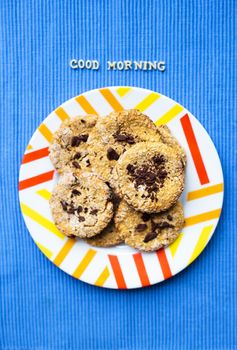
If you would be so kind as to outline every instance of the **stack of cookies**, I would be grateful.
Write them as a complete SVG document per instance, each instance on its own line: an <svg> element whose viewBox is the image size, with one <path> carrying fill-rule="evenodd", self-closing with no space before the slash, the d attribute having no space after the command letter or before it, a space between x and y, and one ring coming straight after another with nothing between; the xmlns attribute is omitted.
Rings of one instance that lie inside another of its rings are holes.
<svg viewBox="0 0 237 350"><path fill-rule="evenodd" d="M186 158L184 151L165 125L157 127L148 117L137 110L125 110L118 112L114 112L107 116L102 118L92 115L81 117L76 117L63 123L54 135L50 149L50 158L60 176L58 183L54 188L50 203L53 217L56 225L60 231L69 237L76 237L84 239L87 243L95 246L106 247L124 243L134 248L145 251L155 251L172 243L178 236L184 224L184 218L182 205L178 200L184 188L184 181Z"/></svg>

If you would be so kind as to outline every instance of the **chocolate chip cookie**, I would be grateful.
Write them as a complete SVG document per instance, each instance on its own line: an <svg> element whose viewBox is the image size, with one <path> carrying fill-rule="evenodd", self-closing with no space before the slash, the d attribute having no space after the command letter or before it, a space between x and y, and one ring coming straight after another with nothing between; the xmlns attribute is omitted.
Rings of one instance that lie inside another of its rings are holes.
<svg viewBox="0 0 237 350"><path fill-rule="evenodd" d="M145 251L155 251L171 244L178 236L184 224L184 216L182 204L179 201L172 207L165 212L149 214L136 211L124 201L121 201L115 219L115 225L121 237L125 242L128 245L134 248Z"/></svg>
<svg viewBox="0 0 237 350"><path fill-rule="evenodd" d="M52 142L49 148L51 161L59 173L63 173L64 171L79 169L89 171L91 166L90 159L88 153L87 141L91 131L95 125L97 121L97 116L91 115L81 117L79 116L69 120L66 120L55 133L53 137Z"/></svg>
<svg viewBox="0 0 237 350"><path fill-rule="evenodd" d="M111 189L100 179L91 173L71 172L69 173L64 173L60 178L58 183L54 189L50 201L50 206L55 224L61 232L70 237L75 236L83 238L93 236L100 233L108 224L111 220L113 215L113 207Z"/></svg>
<svg viewBox="0 0 237 350"><path fill-rule="evenodd" d="M113 171L114 183L116 183L116 190L134 209L150 213L163 211L171 207L179 199L184 187L184 164L180 154L170 147L162 143L154 142L143 142L135 145L125 152L119 159Z"/></svg>
<svg viewBox="0 0 237 350"><path fill-rule="evenodd" d="M118 112L114 112L107 116L99 119L95 127L91 132L87 143L90 145L90 157L92 168L97 174L99 174L104 181L111 181L112 171L120 156L122 154L133 145L139 142L148 141L161 141L161 137L157 127L155 125L148 117L137 110L126 110Z"/></svg>

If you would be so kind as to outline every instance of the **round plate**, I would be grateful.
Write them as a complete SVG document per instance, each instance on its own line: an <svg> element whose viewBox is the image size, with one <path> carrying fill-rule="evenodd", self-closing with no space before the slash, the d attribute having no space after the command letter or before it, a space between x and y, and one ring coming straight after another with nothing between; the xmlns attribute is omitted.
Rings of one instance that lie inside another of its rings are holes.
<svg viewBox="0 0 237 350"><path fill-rule="evenodd" d="M193 115L174 101L158 93L144 89L132 87L110 87L90 91L71 99L52 112L37 129L32 137L24 155L20 171L19 190L21 209L28 229L33 239L44 254L56 265L61 269L72 276L85 282L102 287L123 289L143 287L160 282L176 274L193 262L205 247L213 234L220 216L223 200L223 176L220 161L214 145L206 131ZM96 248L89 245L80 240L69 239L57 230L53 222L49 205L49 198L58 178L48 156L48 148L52 135L65 119L79 115L96 114L103 116L115 110L127 109L136 108L148 115L157 125L167 124L173 134L185 150L187 155L187 164L185 189L181 198L184 207L185 217L185 226L177 240L167 248L151 253L141 253L124 245L111 248Z"/></svg>

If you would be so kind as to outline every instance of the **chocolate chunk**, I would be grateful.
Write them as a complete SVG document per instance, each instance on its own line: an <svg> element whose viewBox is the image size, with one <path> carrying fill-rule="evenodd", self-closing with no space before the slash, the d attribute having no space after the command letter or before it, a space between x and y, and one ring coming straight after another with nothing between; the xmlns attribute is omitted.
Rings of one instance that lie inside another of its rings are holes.
<svg viewBox="0 0 237 350"><path fill-rule="evenodd" d="M81 192L76 189L73 189L72 192L73 195L81 195Z"/></svg>
<svg viewBox="0 0 237 350"><path fill-rule="evenodd" d="M79 159L81 157L81 153L79 152L78 152L74 155L73 159Z"/></svg>
<svg viewBox="0 0 237 350"><path fill-rule="evenodd" d="M132 164L128 164L126 168L128 172L128 173L133 174L135 169L135 168Z"/></svg>
<svg viewBox="0 0 237 350"><path fill-rule="evenodd" d="M80 142L80 140L78 136L73 136L71 140L71 145L72 147L76 147L79 146Z"/></svg>
<svg viewBox="0 0 237 350"><path fill-rule="evenodd" d="M97 215L98 211L98 209L92 209L90 212L91 215Z"/></svg>
<svg viewBox="0 0 237 350"><path fill-rule="evenodd" d="M151 217L151 215L147 213L143 213L142 216L142 220L145 222L149 221Z"/></svg>
<svg viewBox="0 0 237 350"><path fill-rule="evenodd" d="M67 211L67 204L68 206L67 202L63 201L60 201L61 204L64 211Z"/></svg>
<svg viewBox="0 0 237 350"><path fill-rule="evenodd" d="M67 213L70 214L74 214L74 212L78 209L76 209L72 207L71 207L67 209Z"/></svg>
<svg viewBox="0 0 237 350"><path fill-rule="evenodd" d="M135 229L136 231L141 232L145 230L146 228L147 230L147 224L138 224Z"/></svg>
<svg viewBox="0 0 237 350"><path fill-rule="evenodd" d="M81 123L85 123L85 120L83 119L81 119Z"/></svg>
<svg viewBox="0 0 237 350"><path fill-rule="evenodd" d="M78 216L79 223L80 222L86 221L84 220L86 219L82 216Z"/></svg>
<svg viewBox="0 0 237 350"><path fill-rule="evenodd" d="M168 222L162 222L158 223L155 223L156 228L160 229L169 228L173 228L174 226Z"/></svg>
<svg viewBox="0 0 237 350"><path fill-rule="evenodd" d="M88 208L86 206L84 209L85 214L86 213L88 212Z"/></svg>
<svg viewBox="0 0 237 350"><path fill-rule="evenodd" d="M153 182L156 178L156 174L152 172L148 173L147 174L147 181Z"/></svg>
<svg viewBox="0 0 237 350"><path fill-rule="evenodd" d="M78 206L77 209L77 210L78 215L81 211L82 213L83 207L82 206Z"/></svg>
<svg viewBox="0 0 237 350"><path fill-rule="evenodd" d="M87 166L87 167L91 165L90 160L88 159L86 160Z"/></svg>
<svg viewBox="0 0 237 350"><path fill-rule="evenodd" d="M126 142L130 144L134 144L135 142L134 137L132 135L128 134L115 134L113 135L115 139L119 142Z"/></svg>
<svg viewBox="0 0 237 350"><path fill-rule="evenodd" d="M72 164L75 168L80 169L81 168L78 162L77 161L73 161Z"/></svg>
<svg viewBox="0 0 237 350"><path fill-rule="evenodd" d="M84 135L79 135L78 137L79 141L81 141L86 142L89 136L88 134L82 134Z"/></svg>
<svg viewBox="0 0 237 350"><path fill-rule="evenodd" d="M172 221L173 219L173 217L169 214L168 213L167 218L168 220Z"/></svg>
<svg viewBox="0 0 237 350"><path fill-rule="evenodd" d="M143 242L146 243L156 238L158 234L157 232L151 232L147 234L144 239Z"/></svg>
<svg viewBox="0 0 237 350"><path fill-rule="evenodd" d="M119 158L119 156L117 152L111 147L109 147L107 151L107 158L110 160L118 160Z"/></svg>
<svg viewBox="0 0 237 350"><path fill-rule="evenodd" d="M158 165L163 164L164 164L165 160L163 155L157 155L152 158L152 159L154 163Z"/></svg>

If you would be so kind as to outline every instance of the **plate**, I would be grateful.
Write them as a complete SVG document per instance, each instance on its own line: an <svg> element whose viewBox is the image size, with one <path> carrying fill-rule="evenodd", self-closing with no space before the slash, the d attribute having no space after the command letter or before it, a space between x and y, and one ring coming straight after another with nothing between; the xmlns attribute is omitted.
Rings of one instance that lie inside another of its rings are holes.
<svg viewBox="0 0 237 350"><path fill-rule="evenodd" d="M102 287L120 289L138 288L155 284L171 277L179 272L192 263L204 249L214 232L220 216L223 202L223 177L221 165L216 149L207 132L194 116L182 106L171 99L156 92L135 87L108 87L89 91L67 101L51 113L38 128L33 135L26 149L20 169L19 188L20 205L26 225L33 239L41 251L57 266L70 275L85 282ZM129 247L122 245L110 248L95 248L81 241L65 237L54 225L49 206L49 199L53 188L58 180L58 176L55 171L48 156L48 147L53 134L64 120L77 115L96 114L103 116L113 111L136 108L148 115L156 125L167 124L173 134L185 150L187 155L186 184L181 199L184 207L185 219L185 226L176 241L168 247L152 253L141 253Z"/></svg>

